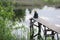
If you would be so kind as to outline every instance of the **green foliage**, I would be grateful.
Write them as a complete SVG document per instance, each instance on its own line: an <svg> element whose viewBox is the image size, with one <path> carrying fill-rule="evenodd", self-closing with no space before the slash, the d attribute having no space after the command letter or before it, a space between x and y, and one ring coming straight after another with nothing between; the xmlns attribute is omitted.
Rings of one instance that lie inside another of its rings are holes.
<svg viewBox="0 0 60 40"><path fill-rule="evenodd" d="M8 18L6 19L12 19L13 14L14 15L12 6L11 6L10 2L1 0L0 3L0 17L2 17L4 19Z"/></svg>
<svg viewBox="0 0 60 40"><path fill-rule="evenodd" d="M15 37L13 35L12 37L11 30L6 24L7 21L7 24L9 20L11 20L14 15L13 9L12 6L11 6L9 1L5 0L0 0L0 40L15 40Z"/></svg>
<svg viewBox="0 0 60 40"><path fill-rule="evenodd" d="M14 22L15 22L14 20L20 20L23 19L24 20L25 13L24 12L25 10L24 11L19 9L19 10L13 11L14 8L13 7L15 6L12 5L12 2L10 0L0 0L0 40L17 40L15 36L11 34L11 32L13 28L12 28L12 25L14 25ZM14 22L11 21L13 20ZM11 24L11 22L13 23ZM11 24L11 25L10 25ZM17 29L17 28L16 28Z"/></svg>
<svg viewBox="0 0 60 40"><path fill-rule="evenodd" d="M22 18L24 21L25 15L25 10L19 9L15 9L14 12L15 13L14 20L19 20L20 22Z"/></svg>

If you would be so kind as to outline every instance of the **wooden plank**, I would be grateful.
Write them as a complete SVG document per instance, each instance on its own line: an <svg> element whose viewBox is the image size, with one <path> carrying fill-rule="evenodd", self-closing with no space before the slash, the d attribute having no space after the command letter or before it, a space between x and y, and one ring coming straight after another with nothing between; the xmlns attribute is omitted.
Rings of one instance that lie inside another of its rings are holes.
<svg viewBox="0 0 60 40"><path fill-rule="evenodd" d="M36 21L41 23L47 27L59 33L60 33L60 10L59 9L56 9L52 10L45 10L41 11L37 14L40 16L36 19L35 18Z"/></svg>
<svg viewBox="0 0 60 40"><path fill-rule="evenodd" d="M34 19L38 22L41 23L47 27L58 33L60 33L60 27L53 25L55 24L50 23L45 20L41 18L37 18L39 19Z"/></svg>

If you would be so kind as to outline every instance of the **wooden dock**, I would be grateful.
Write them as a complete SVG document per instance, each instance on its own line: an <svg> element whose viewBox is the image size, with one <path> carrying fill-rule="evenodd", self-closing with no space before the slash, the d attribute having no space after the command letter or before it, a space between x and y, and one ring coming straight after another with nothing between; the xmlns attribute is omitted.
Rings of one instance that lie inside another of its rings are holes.
<svg viewBox="0 0 60 40"><path fill-rule="evenodd" d="M57 40L60 40L58 34L60 34L60 11L59 13L60 10L59 10L55 9L57 10L52 11L51 10L49 14L47 10L47 13L43 13L44 11L43 12L39 11L42 13L36 13L39 15L34 15L34 17L30 19L30 29L31 35L30 36L31 38L29 39L34 39L34 37L38 36L38 39L40 40L41 37L42 40L47 40L48 37L51 37L53 39L51 40L55 40L55 33L57 36ZM42 26L40 25L43 25L43 29L44 27L43 31L45 38L45 39L42 37L41 36L41 32ZM34 29L35 25L38 29L38 32L35 36L34 33ZM38 24L39 25L34 24L36 21ZM52 32L49 34L47 34L47 32ZM45 12L46 12L46 11L45 10ZM37 18L37 16L38 16L38 17Z"/></svg>

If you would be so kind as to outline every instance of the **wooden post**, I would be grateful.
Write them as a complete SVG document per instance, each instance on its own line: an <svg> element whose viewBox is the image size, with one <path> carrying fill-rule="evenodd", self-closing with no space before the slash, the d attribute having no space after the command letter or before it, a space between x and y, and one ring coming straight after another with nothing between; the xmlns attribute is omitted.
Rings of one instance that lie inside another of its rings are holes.
<svg viewBox="0 0 60 40"><path fill-rule="evenodd" d="M57 34L57 40L59 40L58 33Z"/></svg>
<svg viewBox="0 0 60 40"><path fill-rule="evenodd" d="M56 40L54 38L54 31L52 31L52 40Z"/></svg>
<svg viewBox="0 0 60 40"><path fill-rule="evenodd" d="M41 37L41 26L42 24L38 22L38 40L42 40L40 39Z"/></svg>
<svg viewBox="0 0 60 40"><path fill-rule="evenodd" d="M46 38L46 27L47 26L43 25L44 29L44 33L45 39L46 40L47 36Z"/></svg>
<svg viewBox="0 0 60 40"><path fill-rule="evenodd" d="M30 40L35 40L33 39L34 33L34 31L32 19L30 19Z"/></svg>

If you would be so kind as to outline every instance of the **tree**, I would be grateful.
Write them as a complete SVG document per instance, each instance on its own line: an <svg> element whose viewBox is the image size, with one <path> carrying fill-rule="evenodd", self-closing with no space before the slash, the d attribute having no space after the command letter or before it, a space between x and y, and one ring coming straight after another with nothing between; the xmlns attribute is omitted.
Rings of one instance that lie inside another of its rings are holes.
<svg viewBox="0 0 60 40"><path fill-rule="evenodd" d="M6 0L0 0L0 40L15 40L15 36L12 36L11 32L11 28L10 30L9 26L7 26L9 22L13 17L14 16L13 7L11 5L10 1Z"/></svg>

